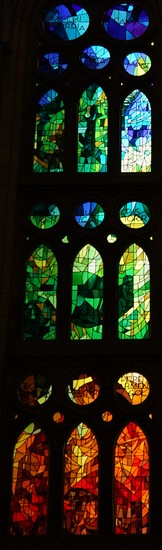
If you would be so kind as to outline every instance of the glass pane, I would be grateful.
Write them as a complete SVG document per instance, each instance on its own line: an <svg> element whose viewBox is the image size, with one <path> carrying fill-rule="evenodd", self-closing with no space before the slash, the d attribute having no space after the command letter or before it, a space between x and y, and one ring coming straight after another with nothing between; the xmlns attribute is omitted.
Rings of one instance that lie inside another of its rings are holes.
<svg viewBox="0 0 162 550"><path fill-rule="evenodd" d="M150 390L150 386L147 379L142 375L140 373L134 372L130 372L121 376L118 380L116 384L116 393L120 396L122 400L125 399L129 404L134 405L138 405L142 403L148 397Z"/></svg>
<svg viewBox="0 0 162 550"><path fill-rule="evenodd" d="M64 482L64 528L69 534L82 535L89 535L96 534L98 525L98 445L95 437L93 433L84 423L80 423L72 432L67 442L65 449Z"/></svg>
<svg viewBox="0 0 162 550"><path fill-rule="evenodd" d="M41 374L42 375L35 374L31 374L24 378L19 385L18 390L18 396L20 400L24 405L35 406L44 404L49 398L51 396L52 392L52 387L49 383L46 376Z"/></svg>
<svg viewBox="0 0 162 550"><path fill-rule="evenodd" d="M116 39L123 40L131 40L139 37L145 32L148 27L149 23L149 19L147 14L143 7L138 4L134 3L129 3L125 2L117 5L108 10L104 17L104 27L107 33L111 36Z"/></svg>
<svg viewBox="0 0 162 550"><path fill-rule="evenodd" d="M71 339L77 340L102 339L103 313L103 264L101 256L95 248L88 243L84 248L80 250L79 254L76 256L73 267L72 286L72 299L71 322Z"/></svg>
<svg viewBox="0 0 162 550"><path fill-rule="evenodd" d="M56 325L57 279L58 268L56 259L53 253L46 245L43 244L33 252L28 261L26 267L26 281L25 304L24 335L24 339L55 339L56 335Z"/></svg>
<svg viewBox="0 0 162 550"><path fill-rule="evenodd" d="M41 203L35 205L31 208L31 212L29 216L29 219L33 225L40 229L44 229L42 230L48 229L56 225L59 220L60 216L60 212L58 208L55 204Z"/></svg>
<svg viewBox="0 0 162 550"><path fill-rule="evenodd" d="M104 219L105 216L103 208L98 204L94 202L85 202L76 207L74 212L74 216L77 223L82 227L87 228L89 229L94 228L100 225Z"/></svg>
<svg viewBox="0 0 162 550"><path fill-rule="evenodd" d="M151 66L151 61L150 57L146 54L142 52L132 52L125 57L124 62L124 67L127 73L128 72L130 75L135 76L142 76L148 72L150 70Z"/></svg>
<svg viewBox="0 0 162 550"><path fill-rule="evenodd" d="M96 84L91 84L83 93L79 102L78 125L78 172L107 172L108 139L108 104L106 95L101 87Z"/></svg>
<svg viewBox="0 0 162 550"><path fill-rule="evenodd" d="M62 73L67 67L68 65L66 61L64 56L59 52L51 52L42 55L38 62L38 67L40 71L44 74L51 73L58 75Z"/></svg>
<svg viewBox="0 0 162 550"><path fill-rule="evenodd" d="M128 227L134 229L138 229L145 226L148 222L150 219L150 212L149 208L144 204L145 203L132 201L133 202L129 202L122 206L119 213L120 219L121 222Z"/></svg>
<svg viewBox="0 0 162 550"><path fill-rule="evenodd" d="M121 141L121 172L151 172L151 106L146 95L139 90L134 90L124 101L122 108Z"/></svg>
<svg viewBox="0 0 162 550"><path fill-rule="evenodd" d="M63 172L64 144L64 104L58 93L54 90L51 89L42 96L38 102L38 107L35 124L35 135L33 167L34 172Z"/></svg>
<svg viewBox="0 0 162 550"><path fill-rule="evenodd" d="M140 427L133 422L130 422L123 430L119 436L115 449L115 466L114 471L115 493L115 534L138 534L147 534L149 530L149 455L147 439Z"/></svg>
<svg viewBox="0 0 162 550"><path fill-rule="evenodd" d="M44 26L47 32L66 41L71 40L77 39L85 33L89 26L89 18L88 14L84 8L76 4L72 4L68 2L68 6L63 4L59 4L49 11L45 17L44 22Z"/></svg>
<svg viewBox="0 0 162 550"><path fill-rule="evenodd" d="M129 246L125 251L119 262L118 279L118 308L119 312L118 331L118 335L120 339L142 339L149 338L150 334L149 324L150 320L150 267L148 258L144 250L134 243Z"/></svg>
<svg viewBox="0 0 162 550"><path fill-rule="evenodd" d="M45 435L36 424L32 423L24 429L19 437L14 449L13 461L12 482L11 517L11 521L10 534L18 536L29 535L44 535L46 532L47 512L48 482L48 444Z"/></svg>
<svg viewBox="0 0 162 550"><path fill-rule="evenodd" d="M105 47L97 45L92 45L87 47L89 48L85 48L80 56L80 58L83 64L89 69L93 70L97 70L102 69L107 66L110 60L110 54L108 50Z"/></svg>
<svg viewBox="0 0 162 550"><path fill-rule="evenodd" d="M84 405L88 405L92 403L97 398L99 394L100 388L99 384L96 378L91 376L87 374L80 374L74 379L70 383L67 388L67 392L68 396L75 404L83 406Z"/></svg>

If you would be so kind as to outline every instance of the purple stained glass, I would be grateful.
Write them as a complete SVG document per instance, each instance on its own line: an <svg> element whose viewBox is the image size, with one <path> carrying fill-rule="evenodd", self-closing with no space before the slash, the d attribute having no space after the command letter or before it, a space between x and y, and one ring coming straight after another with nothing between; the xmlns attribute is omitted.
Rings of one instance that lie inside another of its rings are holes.
<svg viewBox="0 0 162 550"><path fill-rule="evenodd" d="M68 6L60 4L51 9L46 15L44 21L44 26L47 32L62 39L66 41L76 39L83 35L86 31L89 26L89 18L88 14L84 8L74 3L68 3Z"/></svg>
<svg viewBox="0 0 162 550"><path fill-rule="evenodd" d="M57 75L62 73L67 67L68 65L66 62L65 58L61 53L57 52L48 52L50 53L43 54L38 61L38 67L40 71L44 74L50 73L53 72L57 73Z"/></svg>
<svg viewBox="0 0 162 550"><path fill-rule="evenodd" d="M148 15L144 9L139 4L126 2L117 5L113 7L107 11L104 17L104 27L107 33L111 36L116 39L123 40L129 40L136 39L144 33L148 27L149 23L149 19Z"/></svg>
<svg viewBox="0 0 162 550"><path fill-rule="evenodd" d="M105 68L108 64L110 60L110 55L109 51L105 47L98 45L91 45L87 48L82 51L80 58L82 62L88 69L97 70Z"/></svg>

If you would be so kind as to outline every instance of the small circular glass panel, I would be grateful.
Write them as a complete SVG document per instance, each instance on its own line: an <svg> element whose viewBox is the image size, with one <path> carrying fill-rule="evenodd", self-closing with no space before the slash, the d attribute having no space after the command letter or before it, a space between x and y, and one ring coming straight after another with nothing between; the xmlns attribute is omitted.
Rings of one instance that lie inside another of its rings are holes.
<svg viewBox="0 0 162 550"><path fill-rule="evenodd" d="M103 208L97 203L95 202L85 202L76 207L74 211L74 217L76 221L81 227L89 229L94 228L98 226L103 222L105 215Z"/></svg>
<svg viewBox="0 0 162 550"><path fill-rule="evenodd" d="M144 226L149 222L150 218L150 212L149 208L144 204L145 203L132 201L127 203L123 205L119 212L120 220L123 224L130 228L134 229L138 229Z"/></svg>
<svg viewBox="0 0 162 550"><path fill-rule="evenodd" d="M90 45L90 46L84 49L80 56L80 58L82 62L88 69L97 70L105 68L108 64L110 60L110 54L108 50L105 47L97 45Z"/></svg>
<svg viewBox="0 0 162 550"><path fill-rule="evenodd" d="M133 76L137 77L145 75L150 69L151 67L151 61L150 57L146 54L142 52L132 52L125 57L123 64L126 71L128 73Z"/></svg>
<svg viewBox="0 0 162 550"><path fill-rule="evenodd" d="M53 52L44 54L39 58L38 63L38 69L44 74L48 74L52 72L58 75L62 73L67 67L68 65L66 62L65 58L61 53L57 52Z"/></svg>
<svg viewBox="0 0 162 550"><path fill-rule="evenodd" d="M115 243L117 239L117 236L114 234L109 234L107 237L107 241L111 244Z"/></svg>
<svg viewBox="0 0 162 550"><path fill-rule="evenodd" d="M135 39L142 35L147 29L149 24L149 19L148 15L143 7L136 3L124 2L126 3L121 3L114 6L107 11L104 17L104 27L107 33L112 37L116 39L129 41L128 40Z"/></svg>
<svg viewBox="0 0 162 550"><path fill-rule="evenodd" d="M53 414L53 418L54 422L58 424L63 422L64 420L64 414L58 411L59 412L56 412Z"/></svg>
<svg viewBox="0 0 162 550"><path fill-rule="evenodd" d="M102 420L105 422L110 422L113 418L113 416L111 412L109 411L104 411L106 412L102 413Z"/></svg>
<svg viewBox="0 0 162 550"><path fill-rule="evenodd" d="M44 19L44 24L45 30L51 34L60 38L65 41L73 40L78 38L85 33L89 26L89 16L85 9L81 6L74 3L69 3L68 1L68 5L60 4L52 8L46 15Z"/></svg>
<svg viewBox="0 0 162 550"><path fill-rule="evenodd" d="M35 406L44 404L49 398L51 396L52 392L52 384L51 386L45 375L38 375L30 374L21 381L18 387L17 393L18 393L19 400L25 405Z"/></svg>
<svg viewBox="0 0 162 550"><path fill-rule="evenodd" d="M52 228L55 224L56 225L59 220L60 216L60 212L58 207L54 204L42 203L41 203L34 205L31 209L30 216L29 214L29 219L33 225L40 229L44 229L43 230Z"/></svg>
<svg viewBox="0 0 162 550"><path fill-rule="evenodd" d="M117 394L118 394L120 398L126 400L129 404L134 405L138 405L142 403L148 397L150 390L150 386L148 381L142 374L135 372L130 372L121 376L118 380L115 386L116 395Z"/></svg>
<svg viewBox="0 0 162 550"><path fill-rule="evenodd" d="M100 386L96 378L89 375L85 373L86 374L80 374L77 378L73 379L69 385L67 387L67 394L68 396L75 404L80 405L88 405L90 404L97 399L100 390Z"/></svg>

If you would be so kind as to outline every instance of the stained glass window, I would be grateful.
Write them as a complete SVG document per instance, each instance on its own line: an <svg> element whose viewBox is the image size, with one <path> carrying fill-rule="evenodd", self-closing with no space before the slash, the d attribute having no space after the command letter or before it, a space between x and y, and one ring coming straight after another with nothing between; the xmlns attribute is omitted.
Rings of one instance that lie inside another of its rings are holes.
<svg viewBox="0 0 162 550"><path fill-rule="evenodd" d="M118 380L116 384L116 393L123 399L121 400L126 400L129 404L134 405L138 405L142 403L148 396L150 391L150 386L147 379L141 374L137 372L129 372L127 373L122 375Z"/></svg>
<svg viewBox="0 0 162 550"><path fill-rule="evenodd" d="M145 226L147 224L150 219L150 211L148 207L148 206L141 202L132 201L127 203L123 205L119 212L120 220L123 224L132 229L138 229Z"/></svg>
<svg viewBox="0 0 162 550"><path fill-rule="evenodd" d="M47 32L65 41L77 39L85 33L89 26L89 18L88 14L85 9L81 6L74 3L69 3L68 1L68 5L63 4L59 4L50 10L46 15L44 21L44 26Z"/></svg>
<svg viewBox="0 0 162 550"><path fill-rule="evenodd" d="M107 96L101 87L96 84L92 84L84 91L79 101L78 124L78 172L107 172L108 139L108 107Z"/></svg>
<svg viewBox="0 0 162 550"><path fill-rule="evenodd" d="M54 73L58 75L60 74L67 68L68 64L66 61L65 57L59 52L51 52L49 53L43 54L40 58L38 62L38 67L40 71L44 74Z"/></svg>
<svg viewBox="0 0 162 550"><path fill-rule="evenodd" d="M116 5L108 10L104 17L104 27L107 33L111 36L116 39L123 40L131 40L140 36L145 32L148 27L149 23L149 19L147 14L143 7L136 3L125 2L120 4Z"/></svg>
<svg viewBox="0 0 162 550"><path fill-rule="evenodd" d="M118 437L115 449L114 483L115 487L115 505L114 509L115 521L115 534L147 534L149 531L149 453L147 440L145 435L141 428L133 422L130 422L122 431Z"/></svg>
<svg viewBox="0 0 162 550"><path fill-rule="evenodd" d="M38 106L35 124L35 137L34 150L33 169L34 172L63 172L64 156L64 104L59 94L55 90L51 89L42 95L38 102Z"/></svg>
<svg viewBox="0 0 162 550"><path fill-rule="evenodd" d="M34 205L31 209L30 216L29 214L29 219L33 225L40 229L49 229L55 225L56 225L59 220L60 216L60 212L58 207L54 204L42 203L41 203Z"/></svg>
<svg viewBox="0 0 162 550"><path fill-rule="evenodd" d="M43 535L46 533L47 511L48 489L48 459L49 455L47 438L38 425L30 423L19 436L14 449L12 479L11 521L10 534L18 536L29 535Z"/></svg>
<svg viewBox="0 0 162 550"><path fill-rule="evenodd" d="M124 62L124 67L127 73L128 72L130 75L135 76L142 76L144 75L150 70L151 66L151 60L149 56L143 52L132 52L125 57Z"/></svg>
<svg viewBox="0 0 162 550"><path fill-rule="evenodd" d="M67 392L68 396L74 403L82 406L83 405L88 405L92 403L97 398L99 394L100 388L99 384L96 378L91 376L87 374L81 374L71 381L67 388Z"/></svg>
<svg viewBox="0 0 162 550"><path fill-rule="evenodd" d="M72 432L65 446L64 484L64 528L69 534L84 535L89 535L96 534L98 526L98 478L99 474L98 457L98 446L96 438L92 431L82 421Z"/></svg>
<svg viewBox="0 0 162 550"><path fill-rule="evenodd" d="M81 53L80 58L83 64L89 69L93 70L97 70L105 68L108 64L110 59L110 55L109 51L105 47L97 45L91 45L84 49L85 50Z"/></svg>
<svg viewBox="0 0 162 550"><path fill-rule="evenodd" d="M103 313L103 261L98 251L91 245L88 244L82 248L76 257L73 265L72 286L72 298L71 321L71 339L76 340L102 339Z"/></svg>
<svg viewBox="0 0 162 550"><path fill-rule="evenodd" d="M127 248L121 258L119 263L118 276L118 311L119 315L118 326L118 335L120 339L142 339L149 338L150 334L149 322L150 320L150 267L147 255L141 247L134 243Z"/></svg>
<svg viewBox="0 0 162 550"><path fill-rule="evenodd" d="M33 406L42 405L48 400L52 393L52 385L50 385L48 380L46 376L39 374L31 374L27 376L20 382L18 389L18 396L21 402L25 405Z"/></svg>
<svg viewBox="0 0 162 550"><path fill-rule="evenodd" d="M121 172L151 172L151 106L146 95L138 89L135 89L129 94L124 101L121 114L122 119L121 130Z"/></svg>
<svg viewBox="0 0 162 550"><path fill-rule="evenodd" d="M56 320L57 292L57 274L58 272L57 261L52 251L44 244L42 244L36 249L30 257L26 265L26 281L25 302L24 325L24 339L43 339L47 340L56 338Z"/></svg>
<svg viewBox="0 0 162 550"><path fill-rule="evenodd" d="M100 225L104 219L105 215L103 208L98 204L95 202L85 202L76 207L74 212L74 216L76 221L81 227L91 229L89 228L94 228Z"/></svg>

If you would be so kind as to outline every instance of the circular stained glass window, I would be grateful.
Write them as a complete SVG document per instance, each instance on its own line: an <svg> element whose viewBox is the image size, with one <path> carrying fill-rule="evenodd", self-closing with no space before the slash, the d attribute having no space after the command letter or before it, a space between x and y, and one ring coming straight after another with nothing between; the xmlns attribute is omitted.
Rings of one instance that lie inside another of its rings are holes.
<svg viewBox="0 0 162 550"><path fill-rule="evenodd" d="M76 207L74 213L74 217L76 221L81 227L89 229L94 228L98 226L103 222L105 215L103 208L97 203L95 202L85 202Z"/></svg>
<svg viewBox="0 0 162 550"><path fill-rule="evenodd" d="M85 374L80 374L77 378L73 379L69 385L67 387L67 394L68 396L75 404L80 405L88 405L92 403L98 397L100 389L100 386L96 378L91 376L84 373Z"/></svg>
<svg viewBox="0 0 162 550"><path fill-rule="evenodd" d="M146 54L142 52L132 52L125 57L123 64L126 71L128 73L133 76L137 76L137 77L145 75L150 69L151 67L151 61L150 57Z"/></svg>
<svg viewBox="0 0 162 550"><path fill-rule="evenodd" d="M148 15L142 6L135 3L125 2L114 6L107 11L104 17L104 27L107 33L112 37L116 39L123 40L130 40L135 39L142 35L147 29L149 24L149 19Z"/></svg>
<svg viewBox="0 0 162 550"><path fill-rule="evenodd" d="M121 208L119 213L120 219L121 222L128 227L134 229L138 229L146 225L150 219L150 212L149 208L144 204L145 203L132 201L127 203Z"/></svg>
<svg viewBox="0 0 162 550"><path fill-rule="evenodd" d="M107 237L107 241L111 244L113 244L115 241L116 243L117 237L115 234L109 234Z"/></svg>
<svg viewBox="0 0 162 550"><path fill-rule="evenodd" d="M52 8L46 15L44 21L44 26L47 32L48 32L54 36L58 37L65 41L73 40L78 38L85 33L89 26L89 16L85 9L81 6L74 3L69 3L68 1L68 5L60 4Z"/></svg>
<svg viewBox="0 0 162 550"><path fill-rule="evenodd" d="M44 229L43 230L52 228L52 227L58 223L60 216L60 212L58 207L54 204L43 203L39 203L39 204L34 205L31 210L29 217L29 219L33 225L40 229Z"/></svg>
<svg viewBox="0 0 162 550"><path fill-rule="evenodd" d="M44 404L49 398L51 396L52 392L52 384L51 386L45 375L38 375L30 374L22 380L19 386L17 391L19 399L24 405L35 406Z"/></svg>
<svg viewBox="0 0 162 550"><path fill-rule="evenodd" d="M148 397L150 390L150 386L147 379L141 374L136 372L130 372L121 376L118 380L115 386L116 395L117 394L118 394L122 400L126 400L129 404L134 405L138 405L142 403Z"/></svg>
<svg viewBox="0 0 162 550"><path fill-rule="evenodd" d="M83 50L83 51L80 56L80 58L83 64L89 69L93 70L97 70L105 68L108 64L110 60L110 54L108 50L105 47L97 45L92 45Z"/></svg>
<svg viewBox="0 0 162 550"><path fill-rule="evenodd" d="M38 61L38 67L40 71L44 74L48 74L52 72L56 73L58 75L62 73L67 67L68 65L66 61L64 56L61 53L57 52L50 52L52 53L47 53L42 55Z"/></svg>

